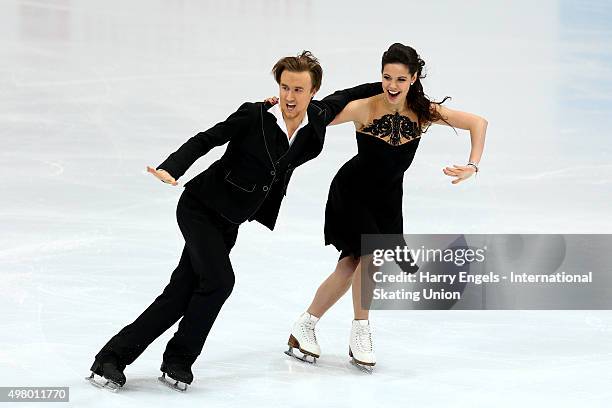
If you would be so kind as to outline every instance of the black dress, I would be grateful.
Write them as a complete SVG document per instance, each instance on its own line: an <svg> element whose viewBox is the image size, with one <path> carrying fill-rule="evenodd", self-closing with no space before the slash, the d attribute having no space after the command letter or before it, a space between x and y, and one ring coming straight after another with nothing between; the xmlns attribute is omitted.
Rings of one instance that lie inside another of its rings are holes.
<svg viewBox="0 0 612 408"><path fill-rule="evenodd" d="M331 183L325 213L325 245L332 244L341 252L340 258L351 255L355 257L368 254L366 249L362 254L361 241L361 234L403 234L402 200L403 190L402 186L404 173L411 164L420 141L420 135L417 124L406 117L397 113L393 115L386 115L356 133L358 153L341 167Z"/></svg>

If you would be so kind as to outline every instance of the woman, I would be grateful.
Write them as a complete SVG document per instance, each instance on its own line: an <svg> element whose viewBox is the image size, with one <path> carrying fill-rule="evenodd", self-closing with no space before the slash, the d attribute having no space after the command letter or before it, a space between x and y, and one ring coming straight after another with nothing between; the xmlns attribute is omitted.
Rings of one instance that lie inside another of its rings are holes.
<svg viewBox="0 0 612 408"><path fill-rule="evenodd" d="M304 361L310 356L316 360L320 355L320 348L316 340L315 325L327 310L352 287L354 316L349 343L349 353L353 362L363 368L372 368L376 362L373 350L369 313L361 304L361 263L366 261L360 247L361 234L402 234L402 187L403 175L412 162L422 135L431 124L442 124L471 131L471 151L467 165L447 167L442 172L452 178L452 184L456 184L476 174L483 150L487 121L479 116L446 108L441 105L448 97L440 102L431 102L424 93L420 79L426 77L421 73L425 63L411 47L396 42L382 55L382 94L350 102L331 124L337 124L352 121L356 127L358 154L341 167L331 183L325 217L325 243L333 245L342 253L334 271L319 287L311 304L295 323L288 342L290 347L287 353ZM299 357L292 352L297 347L305 356Z"/></svg>

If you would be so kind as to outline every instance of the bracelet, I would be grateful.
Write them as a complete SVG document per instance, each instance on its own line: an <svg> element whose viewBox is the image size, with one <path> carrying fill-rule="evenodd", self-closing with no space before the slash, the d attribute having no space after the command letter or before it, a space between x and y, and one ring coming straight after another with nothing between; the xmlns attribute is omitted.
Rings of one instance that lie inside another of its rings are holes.
<svg viewBox="0 0 612 408"><path fill-rule="evenodd" d="M479 169L478 165L474 162L469 162L468 161L467 166L471 166L475 168L475 172L478 173Z"/></svg>

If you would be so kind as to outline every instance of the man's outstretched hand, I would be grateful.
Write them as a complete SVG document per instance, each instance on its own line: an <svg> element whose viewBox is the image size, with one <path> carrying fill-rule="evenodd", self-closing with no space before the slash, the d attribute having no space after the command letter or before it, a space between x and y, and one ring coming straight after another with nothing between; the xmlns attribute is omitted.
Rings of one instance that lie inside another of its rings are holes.
<svg viewBox="0 0 612 408"><path fill-rule="evenodd" d="M168 172L162 169L156 170L156 169L149 166L147 166L147 171L163 182L169 184L176 186L178 183Z"/></svg>

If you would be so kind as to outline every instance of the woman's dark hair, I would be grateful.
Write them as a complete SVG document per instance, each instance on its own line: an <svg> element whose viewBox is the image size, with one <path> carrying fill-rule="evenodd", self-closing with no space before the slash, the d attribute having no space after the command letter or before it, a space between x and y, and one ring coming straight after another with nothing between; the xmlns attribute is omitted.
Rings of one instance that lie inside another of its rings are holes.
<svg viewBox="0 0 612 408"><path fill-rule="evenodd" d="M419 126L419 132L424 133L434 121L441 120L447 123L446 118L442 117L436 110L431 108L432 103L440 105L451 97L447 96L440 102L436 102L429 99L425 94L420 79L427 76L422 72L425 62L420 57L414 48L398 43L393 43L385 53L383 53L381 71L384 70L385 64L396 63L407 65L410 75L417 74L416 80L410 88L406 98L407 104L410 109L415 112L418 118Z"/></svg>

